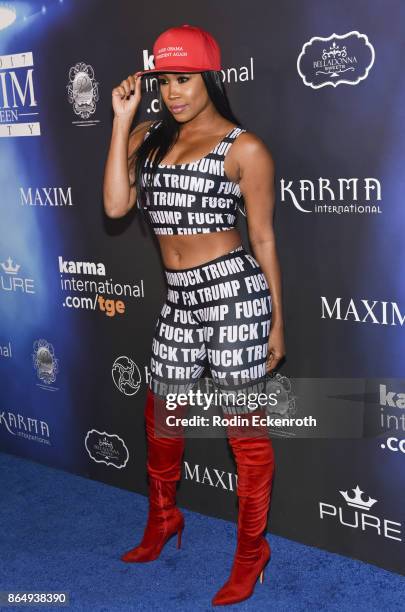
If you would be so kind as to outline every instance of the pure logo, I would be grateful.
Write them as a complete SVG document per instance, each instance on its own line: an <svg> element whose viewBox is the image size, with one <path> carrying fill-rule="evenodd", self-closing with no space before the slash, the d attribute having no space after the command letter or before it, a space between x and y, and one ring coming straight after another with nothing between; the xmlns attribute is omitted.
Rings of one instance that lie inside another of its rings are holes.
<svg viewBox="0 0 405 612"><path fill-rule="evenodd" d="M370 531L381 537L397 541L402 543L402 527L401 523L383 518L369 513L370 509L377 503L377 499L365 495L358 485L350 491L339 491L346 503L346 507L324 502L319 502L319 515L320 519L336 522L343 527L348 527L352 529L358 529L363 532Z"/></svg>
<svg viewBox="0 0 405 612"><path fill-rule="evenodd" d="M4 291L13 292L19 292L27 294L35 294L34 279L23 276L20 271L21 265L17 263L9 256L6 261L0 263L0 289Z"/></svg>

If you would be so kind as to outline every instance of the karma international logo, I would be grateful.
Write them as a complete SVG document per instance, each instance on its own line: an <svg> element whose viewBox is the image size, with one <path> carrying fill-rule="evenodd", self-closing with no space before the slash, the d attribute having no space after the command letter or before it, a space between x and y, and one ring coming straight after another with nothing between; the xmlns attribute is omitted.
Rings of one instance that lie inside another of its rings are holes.
<svg viewBox="0 0 405 612"><path fill-rule="evenodd" d="M315 36L305 43L297 60L297 70L305 85L315 89L330 85L336 87L340 84L356 85L367 77L375 59L375 51L367 36L355 30L343 35L333 34L328 37L321 37Z"/></svg>

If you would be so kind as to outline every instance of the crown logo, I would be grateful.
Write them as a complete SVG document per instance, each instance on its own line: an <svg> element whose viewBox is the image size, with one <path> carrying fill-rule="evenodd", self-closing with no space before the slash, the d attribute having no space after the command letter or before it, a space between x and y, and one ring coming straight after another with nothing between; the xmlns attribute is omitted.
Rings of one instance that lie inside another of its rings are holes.
<svg viewBox="0 0 405 612"><path fill-rule="evenodd" d="M8 265L6 267L5 263L1 263L1 265L4 271L8 274L16 274L21 266L17 263L14 267L12 264L13 261L10 256L9 256L7 260L6 261Z"/></svg>
<svg viewBox="0 0 405 612"><path fill-rule="evenodd" d="M99 439L99 446L102 447L109 448L109 449L113 448L113 444L107 440L108 439L104 436L103 440Z"/></svg>
<svg viewBox="0 0 405 612"><path fill-rule="evenodd" d="M340 50L340 46L336 44L335 40L332 45L329 48L329 52L325 49L323 49L322 58L324 60L330 57L334 58L337 57L346 57L347 53L346 46L344 46Z"/></svg>
<svg viewBox="0 0 405 612"><path fill-rule="evenodd" d="M348 505L364 510L368 510L378 501L368 496L368 501L363 500L362 495L364 492L360 489L359 485L354 489L351 490L355 493L354 497L349 495L347 491L339 491L344 498Z"/></svg>

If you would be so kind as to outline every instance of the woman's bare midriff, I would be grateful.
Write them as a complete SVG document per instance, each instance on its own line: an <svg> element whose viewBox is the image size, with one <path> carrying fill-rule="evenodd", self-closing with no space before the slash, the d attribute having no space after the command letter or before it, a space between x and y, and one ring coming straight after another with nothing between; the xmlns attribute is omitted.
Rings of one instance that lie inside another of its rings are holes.
<svg viewBox="0 0 405 612"><path fill-rule="evenodd" d="M230 230L200 234L180 236L176 235L169 236L165 235L158 236L163 262L166 268L179 270L198 266L227 253L242 244L242 240L238 230L235 228Z"/></svg>

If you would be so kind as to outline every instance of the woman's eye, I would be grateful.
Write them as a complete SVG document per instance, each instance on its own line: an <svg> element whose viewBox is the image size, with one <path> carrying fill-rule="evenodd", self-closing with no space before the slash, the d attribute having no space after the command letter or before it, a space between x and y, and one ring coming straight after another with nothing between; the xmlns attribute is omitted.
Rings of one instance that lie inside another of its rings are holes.
<svg viewBox="0 0 405 612"><path fill-rule="evenodd" d="M187 82L189 79L189 77L183 76L177 78L178 82L182 83L183 82ZM164 85L168 84L168 81L166 79L160 78L158 81L159 85Z"/></svg>

